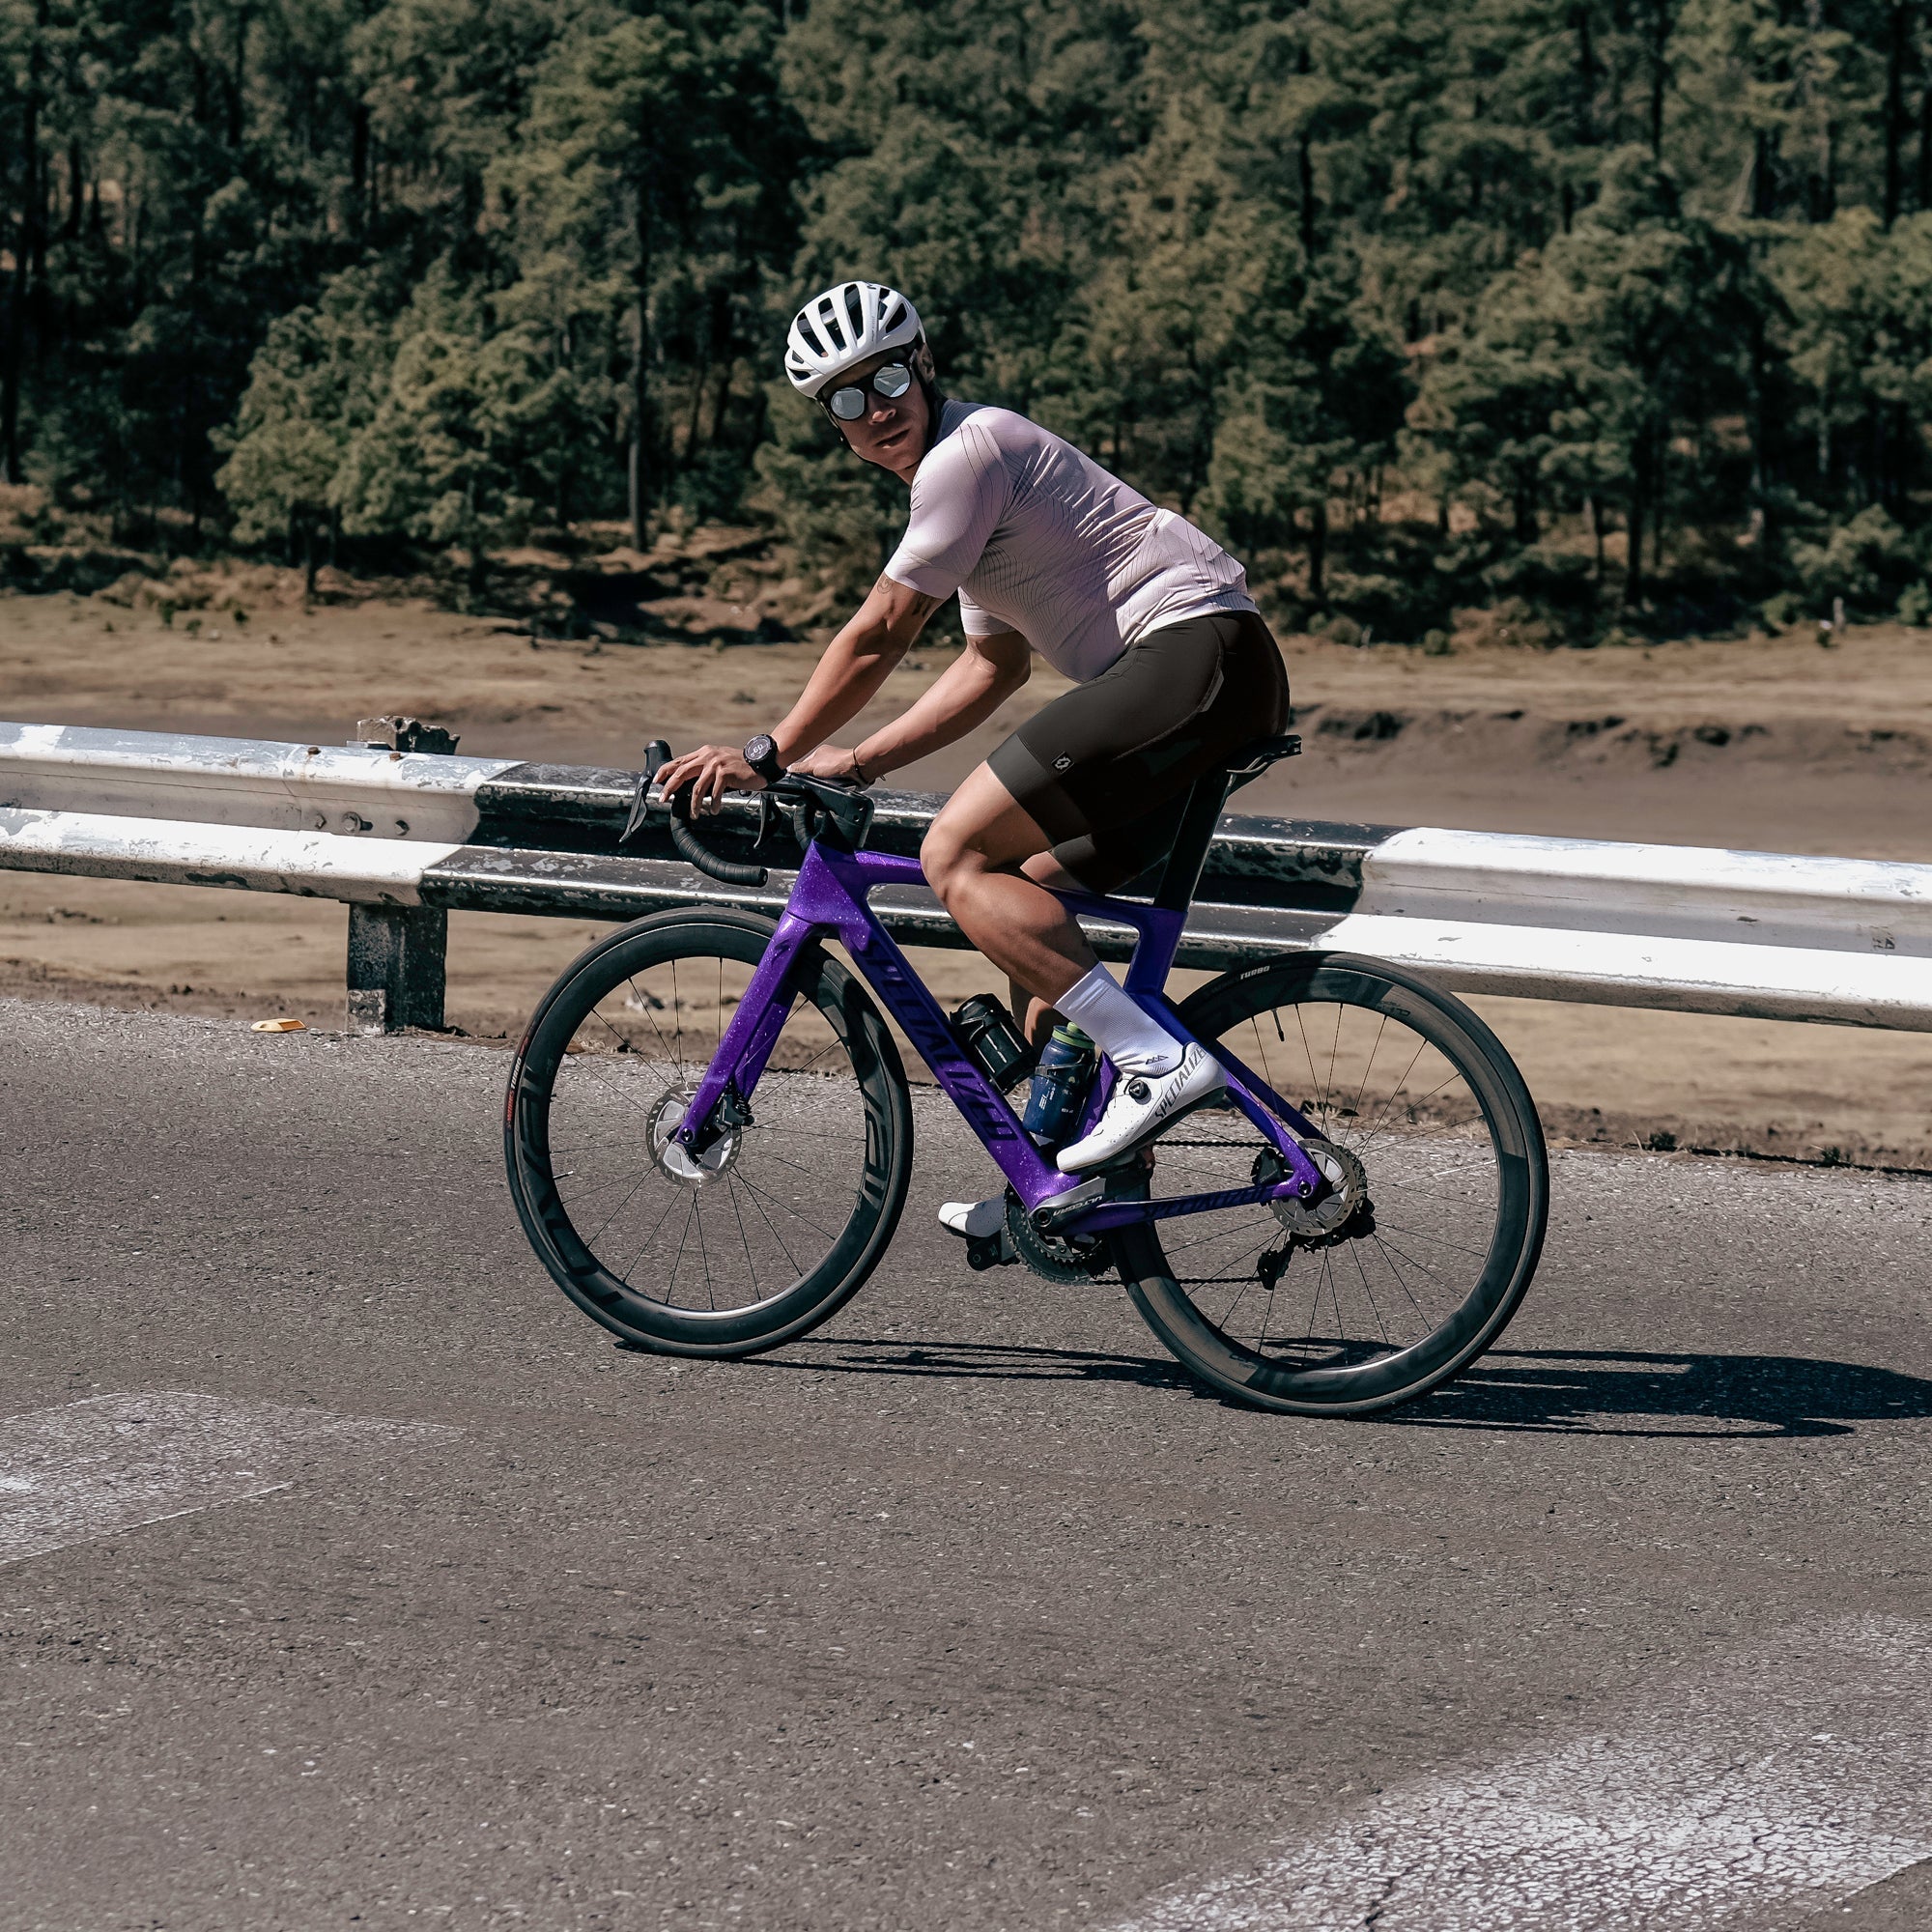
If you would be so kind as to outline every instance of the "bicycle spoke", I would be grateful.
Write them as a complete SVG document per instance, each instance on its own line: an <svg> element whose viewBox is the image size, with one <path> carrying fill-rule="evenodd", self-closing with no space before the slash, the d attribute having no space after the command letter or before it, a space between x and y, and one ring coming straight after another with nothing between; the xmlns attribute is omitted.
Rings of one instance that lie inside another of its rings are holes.
<svg viewBox="0 0 1932 1932"><path fill-rule="evenodd" d="M1432 1241L1481 1262L1487 1261L1487 1256L1483 1251L1463 1246L1429 1230L1409 1229L1378 1218L1378 1227L1381 1232L1401 1234L1409 1238L1418 1238Z"/></svg>
<svg viewBox="0 0 1932 1932"><path fill-rule="evenodd" d="M800 1272L799 1265L788 1245L773 1224L753 1192L752 1196L753 1208L786 1256L787 1262L791 1266L795 1276ZM734 1175L730 1179L734 1185L744 1185Z"/></svg>
<svg viewBox="0 0 1932 1932"><path fill-rule="evenodd" d="M678 1205L677 1197L673 1195L639 1246L628 1267L616 1277L628 1286L637 1267L666 1221Z"/></svg>
<svg viewBox="0 0 1932 1932"><path fill-rule="evenodd" d="M632 1000L626 1004L633 1009L643 1012L660 1043L668 1056L671 1052L670 1044L666 1040L656 1018L656 1012L661 1004L636 985L635 977L627 977L626 982L631 988Z"/></svg>
<svg viewBox="0 0 1932 1932"><path fill-rule="evenodd" d="M568 1063L575 1067L581 1067L605 1091L613 1094L635 1110L648 1118L650 1113L650 1108L624 1092L619 1086L608 1080L594 1065L588 1065L581 1058Z"/></svg>
<svg viewBox="0 0 1932 1932"><path fill-rule="evenodd" d="M751 1180L747 1178L740 1177L753 1195L791 1216L827 1240L835 1240L838 1237L834 1231L824 1229L806 1215Z"/></svg>
<svg viewBox="0 0 1932 1932"><path fill-rule="evenodd" d="M1438 1281L1443 1279L1439 1271L1426 1262L1412 1256L1392 1242L1385 1241L1378 1231L1377 1237L1378 1244L1390 1254L1399 1256L1412 1266L1423 1270Z"/></svg>
<svg viewBox="0 0 1932 1932"><path fill-rule="evenodd" d="M676 1253L672 1260L668 1283L672 1295L675 1295L679 1269L681 1265L689 1236L692 1220L696 1210L697 1195L694 1192L688 1196L685 1219L682 1225Z"/></svg>
<svg viewBox="0 0 1932 1932"><path fill-rule="evenodd" d="M1387 1026L1387 1014L1378 1015L1378 1023L1376 1037L1372 1045L1368 1060L1364 1066L1362 1080L1358 1085L1353 1112L1359 1118L1362 1099L1367 1088L1367 1083Z"/></svg>
<svg viewBox="0 0 1932 1932"><path fill-rule="evenodd" d="M639 1177L624 1199L599 1226L591 1240L599 1239L603 1235L650 1179L653 1170L648 1169Z"/></svg>
<svg viewBox="0 0 1932 1932"><path fill-rule="evenodd" d="M1367 1276L1367 1272L1361 1262L1358 1245L1351 1244L1350 1251L1361 1279L1364 1293L1385 1343L1391 1343L1386 1324L1382 1320Z"/></svg>
<svg viewBox="0 0 1932 1932"><path fill-rule="evenodd" d="M708 1307L715 1313L717 1305L709 1260L709 1245L705 1238L701 1208L703 1198L702 1194L694 1194L694 1218L696 1224L699 1239L699 1259L704 1274Z"/></svg>

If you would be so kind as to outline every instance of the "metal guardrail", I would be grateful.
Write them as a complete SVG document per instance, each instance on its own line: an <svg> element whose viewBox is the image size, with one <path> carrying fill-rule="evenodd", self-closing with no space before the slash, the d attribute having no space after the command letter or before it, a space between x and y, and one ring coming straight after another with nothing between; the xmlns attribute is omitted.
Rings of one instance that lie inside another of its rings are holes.
<svg viewBox="0 0 1932 1932"><path fill-rule="evenodd" d="M1214 969L1316 947L1363 952L1421 968L1457 990L1932 1031L1932 866L1228 815L1220 823L1179 961ZM674 905L710 902L776 912L790 885L782 871L760 891L724 890L677 858L661 833L618 850L636 773L359 747L337 748L46 725L0 724L0 867L298 894L348 901L350 1023L367 1031L440 1025L447 912L453 909L620 920ZM888 928L912 944L965 945L930 893L893 889L875 898ZM880 792L872 842L914 853L940 801L926 794ZM722 844L748 854L757 816L751 801L730 801L721 817ZM1094 930L1103 955L1125 956L1126 930Z"/></svg>

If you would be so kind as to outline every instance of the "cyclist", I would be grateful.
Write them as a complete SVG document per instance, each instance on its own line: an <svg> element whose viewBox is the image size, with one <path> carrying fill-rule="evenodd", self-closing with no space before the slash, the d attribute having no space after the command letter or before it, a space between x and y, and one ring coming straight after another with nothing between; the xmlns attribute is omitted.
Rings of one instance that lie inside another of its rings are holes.
<svg viewBox="0 0 1932 1932"><path fill-rule="evenodd" d="M961 783L931 824L920 854L926 878L961 931L1031 999L1023 1026L1037 1039L1058 1012L1088 1033L1121 1076L1094 1129L1056 1156L1068 1175L1104 1164L1218 1094L1225 1082L1212 1057L1172 1036L1125 993L1047 887L1106 893L1137 877L1169 850L1192 781L1250 742L1286 729L1290 698L1280 651L1248 594L1243 568L1183 517L1156 506L1068 443L1017 412L943 396L918 312L904 295L875 282L843 281L810 299L791 323L783 364L796 390L818 403L849 450L910 487L911 512L901 543L859 610L831 641L801 697L780 724L738 750L707 745L664 768L667 789L692 783L694 810L715 810L724 791L759 789L786 770L868 783L967 734L1026 682L1035 651L1075 684L1008 737ZM826 744L870 701L935 611L956 592L967 648L904 715L847 749ZM969 1238L994 1233L1005 1211L997 1200L942 1207L941 1224Z"/></svg>

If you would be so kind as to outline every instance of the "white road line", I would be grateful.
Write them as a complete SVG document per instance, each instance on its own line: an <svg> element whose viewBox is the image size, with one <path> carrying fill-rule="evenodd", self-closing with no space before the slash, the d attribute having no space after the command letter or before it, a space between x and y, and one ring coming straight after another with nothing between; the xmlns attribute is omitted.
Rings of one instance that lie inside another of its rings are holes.
<svg viewBox="0 0 1932 1932"><path fill-rule="evenodd" d="M15 1561L106 1535L291 1487L290 1477L318 1453L354 1447L408 1447L459 1434L442 1426L350 1418L318 1410L171 1391L141 1395L116 1394L0 1419L0 1563Z"/></svg>
<svg viewBox="0 0 1932 1932"><path fill-rule="evenodd" d="M1154 1898L1113 1932L1673 1932L1744 1921L1760 1926L1768 1910L1822 1907L1932 1854L1932 1625L1875 1618L1836 1621L1740 1655L1699 1679L1660 1686L1608 1729L1457 1775L1437 1775L1397 1786L1315 1837L1279 1849L1257 1869Z"/></svg>

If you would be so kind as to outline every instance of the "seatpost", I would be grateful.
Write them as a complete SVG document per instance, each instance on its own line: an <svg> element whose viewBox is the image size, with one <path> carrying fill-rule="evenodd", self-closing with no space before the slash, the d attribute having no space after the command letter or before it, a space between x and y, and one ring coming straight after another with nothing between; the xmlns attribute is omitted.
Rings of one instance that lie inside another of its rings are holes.
<svg viewBox="0 0 1932 1932"><path fill-rule="evenodd" d="M1231 787L1231 774L1219 766L1205 773L1195 781L1152 901L1157 907L1184 912L1190 905L1204 867L1208 848Z"/></svg>

